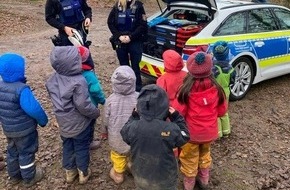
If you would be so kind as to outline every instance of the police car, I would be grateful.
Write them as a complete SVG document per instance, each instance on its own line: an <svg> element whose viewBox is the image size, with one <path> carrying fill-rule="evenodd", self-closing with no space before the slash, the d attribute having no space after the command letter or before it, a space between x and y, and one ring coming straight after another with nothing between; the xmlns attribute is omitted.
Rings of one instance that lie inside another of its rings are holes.
<svg viewBox="0 0 290 190"><path fill-rule="evenodd" d="M148 34L148 39L144 44L144 51L140 64L141 74L157 78L164 73L162 54L166 49L174 49L180 53L185 62L189 55L196 51L203 51L211 53L213 44L219 40L227 41L230 49L229 59L236 72L235 83L230 86L231 91L230 100L239 100L244 98L252 85L268 79L283 75L290 73L290 9L282 6L271 4L260 4L247 1L213 0L162 0L167 6L148 18L149 29Z"/></svg>

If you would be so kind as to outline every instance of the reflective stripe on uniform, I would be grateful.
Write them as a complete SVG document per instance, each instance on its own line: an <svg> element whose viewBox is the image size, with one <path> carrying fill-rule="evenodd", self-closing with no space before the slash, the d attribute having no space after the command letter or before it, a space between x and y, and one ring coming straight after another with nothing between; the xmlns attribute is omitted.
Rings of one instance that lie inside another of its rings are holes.
<svg viewBox="0 0 290 190"><path fill-rule="evenodd" d="M23 166L20 165L20 169L26 169L31 167L34 166L34 162L31 163L27 165Z"/></svg>

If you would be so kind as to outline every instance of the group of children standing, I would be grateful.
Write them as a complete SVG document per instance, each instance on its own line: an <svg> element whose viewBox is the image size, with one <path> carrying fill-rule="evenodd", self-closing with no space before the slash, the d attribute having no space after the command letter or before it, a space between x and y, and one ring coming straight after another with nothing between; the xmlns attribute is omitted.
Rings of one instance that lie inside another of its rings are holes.
<svg viewBox="0 0 290 190"><path fill-rule="evenodd" d="M166 73L157 79L157 84L167 92L170 101L170 105L176 109L185 119L190 136L189 141L184 145L178 148L175 152L180 164L180 170L183 175L183 186L185 190L193 190L197 183L202 190L208 186L210 174L210 168L212 164L212 158L210 152L211 143L219 137L230 135L230 126L228 114L227 114L229 94L230 90L229 87L230 81L234 76L233 68L229 65L229 49L226 42L218 41L213 46L213 57L209 54L202 52L197 52L190 55L186 62L187 73L183 70L183 61L180 55L176 52L172 50L168 50L163 53L164 67Z"/></svg>
<svg viewBox="0 0 290 190"><path fill-rule="evenodd" d="M196 52L189 57L186 63L187 72L182 70L184 66L181 56L173 50L167 50L163 54L165 74L158 78L157 83L144 86L140 92L136 92L136 78L133 70L128 66L119 66L111 76L112 94L106 99L92 65L85 63L89 55L89 50L82 46L55 46L50 55L50 62L55 71L46 82L46 88L53 105L53 111L59 126L63 147L62 162L65 173L66 182L71 183L78 178L80 184L85 184L91 175L91 171L89 167L90 159L90 146L94 137L94 129L96 120L100 115L98 104L104 105L104 124L101 129L101 138L108 140L112 165L109 175L118 185L124 181L124 173L127 169L132 173L137 189L172 190L177 190L178 178L178 166L183 176L183 185L185 190L192 190L197 182L201 188L207 187L209 180L209 174L212 161L210 150L211 143L219 137L229 135L230 131L229 118L227 112L228 106L229 84L234 72L228 63L228 57L229 51L226 42L217 42L212 49L214 57L203 52ZM37 125L44 127L48 121L47 116L41 106L35 98L25 80L25 62L22 56L12 53L6 53L0 56L0 73L2 80L0 84L0 121L8 142L7 151L7 168L10 180L14 185L22 180L25 186L30 187L43 178L43 171L34 164L36 153L38 149L38 140ZM179 163L175 162L178 156Z"/></svg>

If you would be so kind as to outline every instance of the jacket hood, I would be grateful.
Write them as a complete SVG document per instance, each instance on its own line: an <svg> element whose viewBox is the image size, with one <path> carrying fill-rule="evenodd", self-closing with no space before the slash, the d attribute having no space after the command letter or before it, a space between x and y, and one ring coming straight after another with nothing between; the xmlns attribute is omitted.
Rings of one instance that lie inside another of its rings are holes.
<svg viewBox="0 0 290 190"><path fill-rule="evenodd" d="M82 70L81 61L81 57L78 51L77 47L73 46L55 46L52 51L50 55L50 59L52 67L54 68L56 72L62 75L69 76L80 74L81 74Z"/></svg>
<svg viewBox="0 0 290 190"><path fill-rule="evenodd" d="M159 119L163 120L164 119L168 116L169 105L169 101L166 93L163 89L158 86L154 84L150 84L143 87L141 90L137 100L137 110L140 116L141 117L147 119L145 120Z"/></svg>
<svg viewBox="0 0 290 190"><path fill-rule="evenodd" d="M134 72L131 67L127 66L123 65L125 66L119 66L114 72L111 78L112 86L114 94L115 93L117 93L125 95L135 92L136 82L136 77Z"/></svg>
<svg viewBox="0 0 290 190"><path fill-rule="evenodd" d="M165 72L174 72L181 71L183 69L184 65L182 57L175 51L173 50L166 50L163 54L162 56L164 61Z"/></svg>
<svg viewBox="0 0 290 190"><path fill-rule="evenodd" d="M13 53L6 53L0 56L0 74L4 82L12 82L25 81L25 62L24 58L20 55Z"/></svg>

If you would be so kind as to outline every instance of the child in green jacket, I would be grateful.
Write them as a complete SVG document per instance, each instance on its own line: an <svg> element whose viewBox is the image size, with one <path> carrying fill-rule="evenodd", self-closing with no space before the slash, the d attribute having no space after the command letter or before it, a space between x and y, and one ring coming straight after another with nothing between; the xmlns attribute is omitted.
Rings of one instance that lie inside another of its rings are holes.
<svg viewBox="0 0 290 190"><path fill-rule="evenodd" d="M230 84L234 82L235 76L235 72L231 65L229 63L229 50L228 43L224 41L217 41L213 46L214 66L212 70L215 78L216 80L223 89L225 93L227 100L228 103L229 101L230 89ZM231 133L231 129L229 116L228 112L223 116L218 118L219 137L226 137Z"/></svg>

